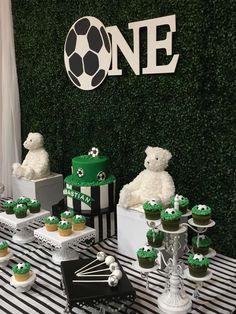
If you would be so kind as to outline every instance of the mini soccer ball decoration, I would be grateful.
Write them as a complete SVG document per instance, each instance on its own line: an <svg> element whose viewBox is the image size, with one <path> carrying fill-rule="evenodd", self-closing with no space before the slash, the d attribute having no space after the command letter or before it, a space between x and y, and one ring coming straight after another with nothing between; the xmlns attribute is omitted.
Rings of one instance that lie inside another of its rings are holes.
<svg viewBox="0 0 236 314"><path fill-rule="evenodd" d="M102 181L106 179L106 175L105 172L101 171L97 174L97 179L100 181Z"/></svg>
<svg viewBox="0 0 236 314"><path fill-rule="evenodd" d="M109 69L111 61L111 45L109 37L102 22L91 16L87 16L81 18L74 23L70 29L67 35L64 48L64 60L67 73L70 79L75 86L83 90L92 90L99 86L105 78Z"/></svg>
<svg viewBox="0 0 236 314"><path fill-rule="evenodd" d="M166 213L171 214L175 214L176 212L177 211L173 208L167 208L165 211Z"/></svg>
<svg viewBox="0 0 236 314"><path fill-rule="evenodd" d="M84 175L84 170L82 168L78 168L77 173L78 177L83 177Z"/></svg>
<svg viewBox="0 0 236 314"><path fill-rule="evenodd" d="M94 147L92 148L91 149L88 153L89 156L96 157L99 155L99 149Z"/></svg>

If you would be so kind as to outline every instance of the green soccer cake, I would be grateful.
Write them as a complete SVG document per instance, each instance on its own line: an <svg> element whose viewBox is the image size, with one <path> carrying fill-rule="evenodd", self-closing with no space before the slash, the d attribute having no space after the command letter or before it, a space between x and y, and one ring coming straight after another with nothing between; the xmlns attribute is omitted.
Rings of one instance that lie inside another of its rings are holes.
<svg viewBox="0 0 236 314"><path fill-rule="evenodd" d="M92 148L88 155L83 155L72 158L72 174L66 177L64 181L65 184L64 193L67 203L67 207L76 211L77 212L88 213L112 207L115 205L115 182L116 180L114 176L109 173L109 159L105 156L99 155L99 150L96 148Z"/></svg>

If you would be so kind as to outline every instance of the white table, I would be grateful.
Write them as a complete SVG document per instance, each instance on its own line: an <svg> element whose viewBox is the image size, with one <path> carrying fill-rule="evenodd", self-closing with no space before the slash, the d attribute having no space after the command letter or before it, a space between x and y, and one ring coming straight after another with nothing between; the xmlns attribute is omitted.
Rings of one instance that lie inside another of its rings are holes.
<svg viewBox="0 0 236 314"><path fill-rule="evenodd" d="M79 258L79 253L69 247L70 246L76 247L78 244L87 240L91 240L95 239L96 235L96 230L87 226L84 230L78 231L73 231L72 235L66 236L60 236L58 231L48 232L45 227L39 228L34 231L34 235L40 244L44 245L49 246L54 249L58 249L52 254L52 259L55 264L60 265L61 261L71 260Z"/></svg>
<svg viewBox="0 0 236 314"><path fill-rule="evenodd" d="M14 234L12 238L13 241L17 243L28 243L33 241L34 239L34 235L32 229L31 230L28 228L32 228L32 224L35 223L41 223L43 220L43 218L50 215L50 212L42 209L39 213L31 214L28 210L27 215L25 218L17 218L14 214L10 215L5 213L5 212L0 213L0 225L4 228L10 229Z"/></svg>

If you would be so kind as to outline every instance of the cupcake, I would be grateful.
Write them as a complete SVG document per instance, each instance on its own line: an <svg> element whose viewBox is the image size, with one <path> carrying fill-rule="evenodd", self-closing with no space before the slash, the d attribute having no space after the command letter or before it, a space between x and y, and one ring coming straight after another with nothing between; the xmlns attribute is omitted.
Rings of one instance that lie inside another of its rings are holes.
<svg viewBox="0 0 236 314"><path fill-rule="evenodd" d="M20 263L13 265L12 270L16 281L18 281L22 282L28 280L30 276L30 271L31 265L29 263L25 262L26 263L22 262L24 263Z"/></svg>
<svg viewBox="0 0 236 314"><path fill-rule="evenodd" d="M16 217L19 218L25 218L27 215L27 209L28 209L26 205L24 204L17 204L14 208L14 212Z"/></svg>
<svg viewBox="0 0 236 314"><path fill-rule="evenodd" d="M0 257L3 257L7 255L8 253L8 243L5 241L1 241L0 244Z"/></svg>
<svg viewBox="0 0 236 314"><path fill-rule="evenodd" d="M180 219L182 214L181 211L177 210L173 208L168 208L161 211L161 220L163 229L169 231L176 231L179 229Z"/></svg>
<svg viewBox="0 0 236 314"><path fill-rule="evenodd" d="M16 206L16 202L12 200L8 200L4 202L3 205L2 205L5 210L6 214L14 214L14 210L12 209Z"/></svg>
<svg viewBox="0 0 236 314"><path fill-rule="evenodd" d="M205 235L201 235L200 234L199 239L197 243L197 236L194 236L192 239L192 243L193 253L199 253L197 254L207 255L209 252L209 248L212 243L211 239Z"/></svg>
<svg viewBox="0 0 236 314"><path fill-rule="evenodd" d="M29 209L30 213L36 213L40 212L41 205L39 201L35 199L32 199L31 201L27 203L27 205Z"/></svg>
<svg viewBox="0 0 236 314"><path fill-rule="evenodd" d="M16 202L18 203L16 204L23 204L28 205L26 204L30 202L30 198L22 196L19 198L18 198Z"/></svg>
<svg viewBox="0 0 236 314"><path fill-rule="evenodd" d="M72 219L72 226L74 231L77 231L85 229L86 219L84 216L80 215L75 215Z"/></svg>
<svg viewBox="0 0 236 314"><path fill-rule="evenodd" d="M59 219L57 217L53 216L47 216L49 217L45 217L44 220L45 226L47 231L51 232L56 231L57 231L58 228L57 225L59 223Z"/></svg>
<svg viewBox="0 0 236 314"><path fill-rule="evenodd" d="M206 205L197 205L192 208L192 212L193 222L198 225L208 225L210 223L211 213L211 208Z"/></svg>
<svg viewBox="0 0 236 314"><path fill-rule="evenodd" d="M142 248L141 248L137 251L137 255L139 264L140 267L145 268L150 268L154 267L156 258L157 258L157 252L155 249L148 245L147 245Z"/></svg>
<svg viewBox="0 0 236 314"><path fill-rule="evenodd" d="M206 275L208 266L209 264L209 259L201 254L200 254L189 255L188 260L189 272L191 276L196 277L203 277Z"/></svg>
<svg viewBox="0 0 236 314"><path fill-rule="evenodd" d="M58 228L58 229L60 236L68 236L72 234L72 224L68 221L62 220L64 221L61 221L57 224Z"/></svg>
<svg viewBox="0 0 236 314"><path fill-rule="evenodd" d="M72 219L74 215L74 211L72 210L66 210L68 211L63 211L65 212L61 213L61 220L70 221L68 222L72 223Z"/></svg>
<svg viewBox="0 0 236 314"><path fill-rule="evenodd" d="M189 200L188 198L181 195L178 195L179 202L178 200L179 206L179 210L183 213L181 214L185 214L187 211L187 209L189 205ZM175 196L172 196L170 200L170 203L174 208Z"/></svg>
<svg viewBox="0 0 236 314"><path fill-rule="evenodd" d="M164 237L164 233L160 231L156 231L152 229L149 229L146 235L148 242L149 245L155 248L161 247L162 245L162 244Z"/></svg>
<svg viewBox="0 0 236 314"><path fill-rule="evenodd" d="M156 220L160 219L160 213L163 208L161 203L154 199L147 201L143 204L143 207L146 219L152 220Z"/></svg>

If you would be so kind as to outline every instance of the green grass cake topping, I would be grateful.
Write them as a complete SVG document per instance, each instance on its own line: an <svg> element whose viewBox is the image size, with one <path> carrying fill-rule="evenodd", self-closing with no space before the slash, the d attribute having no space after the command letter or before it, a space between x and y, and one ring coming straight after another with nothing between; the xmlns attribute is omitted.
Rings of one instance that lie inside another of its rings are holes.
<svg viewBox="0 0 236 314"><path fill-rule="evenodd" d="M193 214L205 216L206 215L210 215L212 211L210 207L206 205L196 205L192 208L192 212Z"/></svg>
<svg viewBox="0 0 236 314"><path fill-rule="evenodd" d="M168 208L161 211L161 219L166 220L176 220L180 219L180 218L182 215L181 211L177 210L173 208Z"/></svg>
<svg viewBox="0 0 236 314"><path fill-rule="evenodd" d="M58 228L63 229L67 230L65 229L71 229L72 228L72 224L70 222L66 221L61 221L57 224Z"/></svg>
<svg viewBox="0 0 236 314"><path fill-rule="evenodd" d="M193 256L193 254L188 257L188 261L189 265L194 266L204 266L208 267L209 264L209 260L206 256L205 258L202 254L194 254Z"/></svg>
<svg viewBox="0 0 236 314"><path fill-rule="evenodd" d="M17 274L25 274L29 272L30 271L31 265L27 262L23 263L25 262L22 263L14 264L12 268L12 271Z"/></svg>

